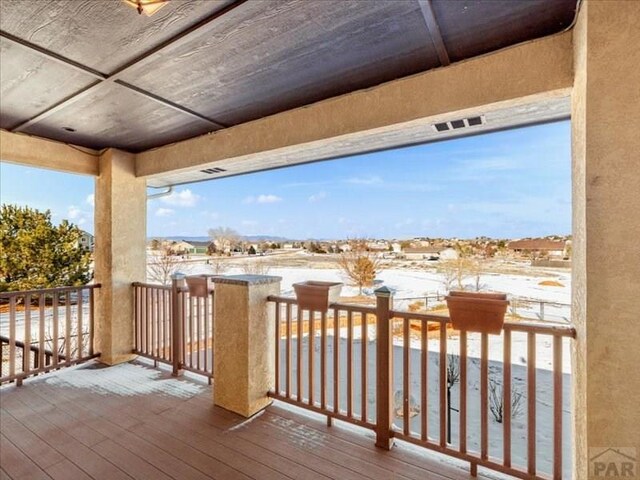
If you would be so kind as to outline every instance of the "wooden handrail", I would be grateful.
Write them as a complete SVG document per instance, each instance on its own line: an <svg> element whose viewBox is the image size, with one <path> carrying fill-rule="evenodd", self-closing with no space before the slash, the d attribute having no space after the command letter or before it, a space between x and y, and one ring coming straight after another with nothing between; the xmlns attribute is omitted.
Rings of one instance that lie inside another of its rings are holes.
<svg viewBox="0 0 640 480"><path fill-rule="evenodd" d="M15 296L36 295L49 294L56 293L69 292L81 290L87 290L101 288L101 284L88 284L90 285L72 286L58 287L52 288L18 291L0 292L0 299L8 299Z"/></svg>

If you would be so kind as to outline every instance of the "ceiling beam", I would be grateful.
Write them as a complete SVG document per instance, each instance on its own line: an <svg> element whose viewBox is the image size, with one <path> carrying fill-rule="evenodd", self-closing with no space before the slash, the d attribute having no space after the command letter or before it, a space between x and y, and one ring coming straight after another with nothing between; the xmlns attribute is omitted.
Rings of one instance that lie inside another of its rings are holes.
<svg viewBox="0 0 640 480"><path fill-rule="evenodd" d="M152 48L123 65L110 74L104 74L60 55L4 32L0 32L0 36L42 55L50 59L96 78L97 82L50 106L41 112L12 128L13 132L20 132L87 96L106 85L115 83L136 93L163 105L190 116L206 122L217 129L228 128L225 124L216 121L187 108L125 82L121 80L123 76L131 71L135 66L167 48L181 45L193 39L202 29L226 14L234 10L249 0L236 0L235 2L212 14L188 28Z"/></svg>
<svg viewBox="0 0 640 480"><path fill-rule="evenodd" d="M63 143L26 134L13 133L5 130L0 130L0 161L34 167L79 174L99 176L99 152L89 149Z"/></svg>
<svg viewBox="0 0 640 480"><path fill-rule="evenodd" d="M424 19L434 47L437 53L440 62L442 66L448 66L451 62L438 25L432 7L431 0L418 0L421 12Z"/></svg>

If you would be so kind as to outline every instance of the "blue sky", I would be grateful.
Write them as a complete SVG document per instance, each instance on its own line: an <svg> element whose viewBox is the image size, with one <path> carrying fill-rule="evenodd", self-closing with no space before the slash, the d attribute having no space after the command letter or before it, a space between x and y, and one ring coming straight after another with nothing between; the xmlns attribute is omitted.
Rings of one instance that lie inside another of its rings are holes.
<svg viewBox="0 0 640 480"><path fill-rule="evenodd" d="M567 121L364 155L177 187L173 195L148 202L148 236L205 236L209 227L229 226L244 234L262 234L304 239L311 238L373 237L402 238L417 236L470 238L481 235L512 238L571 233L571 176L570 123ZM67 219L92 232L94 179L88 177L41 170L0 163L0 200L52 211L55 220Z"/></svg>

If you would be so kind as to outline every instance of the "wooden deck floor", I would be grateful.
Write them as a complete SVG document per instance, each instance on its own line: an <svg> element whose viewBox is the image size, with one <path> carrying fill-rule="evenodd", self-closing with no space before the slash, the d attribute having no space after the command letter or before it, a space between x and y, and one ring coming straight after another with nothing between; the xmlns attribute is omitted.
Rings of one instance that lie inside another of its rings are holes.
<svg viewBox="0 0 640 480"><path fill-rule="evenodd" d="M445 457L402 444L387 452L374 448L373 433L336 422L333 427L327 427L323 419L276 404L249 421L212 405L212 387L191 379L173 379L166 373L138 363L101 368L96 364L89 364L25 381L23 387L7 386L0 388L0 479L140 479L254 479L258 480L330 478L343 480L378 479L470 479L465 465Z"/></svg>

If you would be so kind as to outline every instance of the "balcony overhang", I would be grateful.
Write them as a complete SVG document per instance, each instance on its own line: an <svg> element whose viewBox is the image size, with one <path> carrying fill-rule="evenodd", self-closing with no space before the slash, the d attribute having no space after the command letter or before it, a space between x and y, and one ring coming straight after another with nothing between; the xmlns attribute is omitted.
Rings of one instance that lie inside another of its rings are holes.
<svg viewBox="0 0 640 480"><path fill-rule="evenodd" d="M394 81L372 88L337 97L216 132L136 154L136 171L138 176L146 177L150 186L158 187L260 171L407 145L432 142L504 129L565 119L570 115L570 96L573 83L573 52L571 32L565 32L463 62ZM433 124L481 115L485 121L481 125L438 132ZM220 167L226 171L212 175L202 170Z"/></svg>

